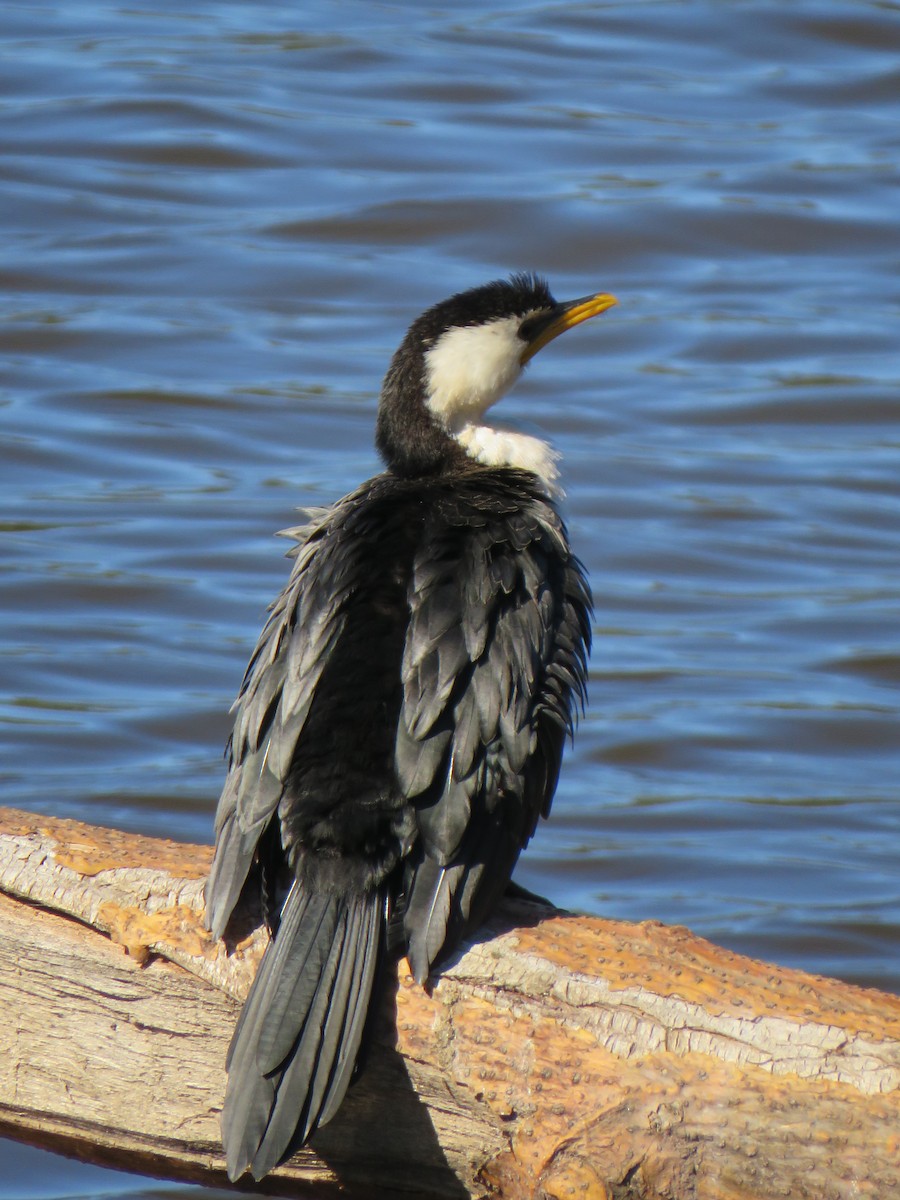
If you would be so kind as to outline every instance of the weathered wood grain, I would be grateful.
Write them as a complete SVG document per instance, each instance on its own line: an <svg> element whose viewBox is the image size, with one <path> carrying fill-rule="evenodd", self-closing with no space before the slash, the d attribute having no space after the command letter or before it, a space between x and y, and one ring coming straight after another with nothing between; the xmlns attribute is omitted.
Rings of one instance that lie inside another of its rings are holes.
<svg viewBox="0 0 900 1200"><path fill-rule="evenodd" d="M400 971L387 988L366 1070L335 1121L266 1183L269 1190L314 1195L588 1197L592 1200L745 1200L787 1196L805 1200L900 1197L900 998L744 959L677 928L575 917L536 905L517 903L505 907L470 948L444 969L430 996ZM224 1088L224 1057L234 1020L266 940L251 911L229 949L210 940L200 921L208 850L0 809L0 1093L0 1129L101 1161L174 1178L224 1182L217 1121Z"/></svg>

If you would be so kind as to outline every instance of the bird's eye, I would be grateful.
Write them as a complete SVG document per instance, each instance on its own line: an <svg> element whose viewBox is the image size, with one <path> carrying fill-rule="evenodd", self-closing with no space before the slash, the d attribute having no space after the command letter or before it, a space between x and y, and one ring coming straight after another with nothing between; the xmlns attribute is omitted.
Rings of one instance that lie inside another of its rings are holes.
<svg viewBox="0 0 900 1200"><path fill-rule="evenodd" d="M527 343L533 340L547 320L547 313L539 310L525 316L518 327L517 334L519 338Z"/></svg>

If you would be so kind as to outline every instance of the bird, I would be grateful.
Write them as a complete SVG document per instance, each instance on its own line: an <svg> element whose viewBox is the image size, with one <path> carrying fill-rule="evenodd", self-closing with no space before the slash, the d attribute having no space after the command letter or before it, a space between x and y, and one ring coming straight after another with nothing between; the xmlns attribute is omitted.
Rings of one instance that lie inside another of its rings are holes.
<svg viewBox="0 0 900 1200"><path fill-rule="evenodd" d="M522 272L461 292L435 304L413 321L388 367L379 399L375 441L385 469L328 508L308 510L303 524L284 532L292 538L290 578L270 610L235 702L226 778L216 812L216 846L205 891L207 926L220 939L244 893L258 889L271 936L234 1031L226 1062L228 1078L221 1122L228 1176L261 1179L335 1116L355 1075L384 963L405 955L413 979L426 986L435 968L486 919L507 888L520 853L552 806L565 743L585 703L593 605L585 570L570 548L560 509L558 456L542 438L491 426L485 416L548 342L617 303L607 292L559 304L542 276Z"/></svg>

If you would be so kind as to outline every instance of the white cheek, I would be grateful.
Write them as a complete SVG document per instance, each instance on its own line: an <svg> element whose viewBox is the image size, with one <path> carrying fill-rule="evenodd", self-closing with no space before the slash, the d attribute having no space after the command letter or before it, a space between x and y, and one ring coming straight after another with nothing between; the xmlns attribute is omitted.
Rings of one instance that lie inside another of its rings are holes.
<svg viewBox="0 0 900 1200"><path fill-rule="evenodd" d="M521 372L520 359L522 344L516 335L520 320L514 317L498 320L482 326L452 328L443 335L425 355L428 391L426 404L451 429L480 416L490 407L514 384Z"/></svg>

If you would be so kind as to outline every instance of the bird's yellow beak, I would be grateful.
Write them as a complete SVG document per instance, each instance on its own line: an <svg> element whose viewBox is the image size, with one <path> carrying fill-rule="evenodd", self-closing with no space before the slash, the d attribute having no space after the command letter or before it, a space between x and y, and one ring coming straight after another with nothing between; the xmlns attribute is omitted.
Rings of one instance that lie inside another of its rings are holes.
<svg viewBox="0 0 900 1200"><path fill-rule="evenodd" d="M547 323L541 325L533 340L529 341L522 352L519 360L523 366L540 350L561 333L595 316L599 315L618 303L616 298L610 294L600 293L558 305L548 316Z"/></svg>

